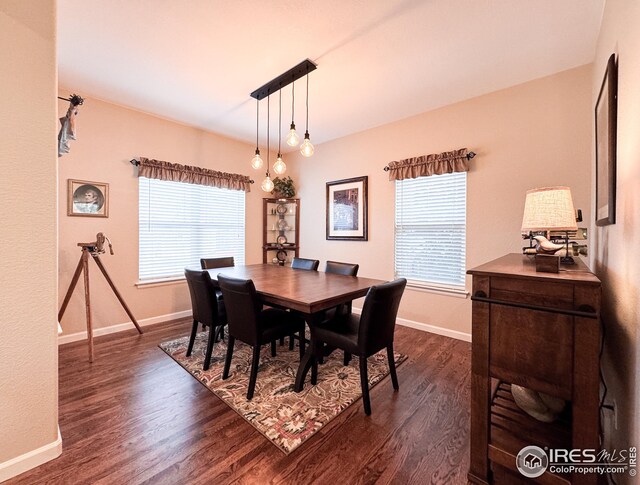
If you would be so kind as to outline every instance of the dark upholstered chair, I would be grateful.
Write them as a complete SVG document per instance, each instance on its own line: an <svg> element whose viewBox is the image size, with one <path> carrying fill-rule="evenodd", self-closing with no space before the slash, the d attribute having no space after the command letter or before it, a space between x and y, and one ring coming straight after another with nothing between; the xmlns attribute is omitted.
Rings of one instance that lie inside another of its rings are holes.
<svg viewBox="0 0 640 485"><path fill-rule="evenodd" d="M330 273L356 277L359 269L359 264L346 263L331 261L326 261L325 273ZM352 313L352 302L349 302L328 310L325 314L325 323L329 322L337 317L342 317ZM347 352L344 353L344 365L348 365L351 359L351 355ZM322 358L320 358L320 363L322 363Z"/></svg>
<svg viewBox="0 0 640 485"><path fill-rule="evenodd" d="M304 258L296 258L294 257L291 264L291 268L296 269L301 269L306 270L317 271L319 266L319 260L308 259Z"/></svg>
<svg viewBox="0 0 640 485"><path fill-rule="evenodd" d="M222 379L228 379L235 341L237 339L253 347L253 353L247 399L251 400L254 393L257 376L261 346L271 342L271 351L273 356L275 349L275 341L280 338L298 332L304 332L304 320L295 314L281 310L272 308L262 309L262 304L257 295L253 281L226 277L220 274L217 278L223 293L228 319L228 346ZM304 339L301 339L300 356L304 354Z"/></svg>
<svg viewBox="0 0 640 485"><path fill-rule="evenodd" d="M204 258L200 259L201 267L203 269L212 269L224 267L234 267L234 257L221 257L219 258Z"/></svg>
<svg viewBox="0 0 640 485"><path fill-rule="evenodd" d="M316 356L322 351L322 345L326 344L343 350L351 354L359 356L359 360L361 383L365 413L370 416L371 410L369 392L367 366L367 358L386 347L392 383L395 390L399 389L395 365L393 346L395 323L400 301L406 285L406 279L402 278L394 281L371 287L366 296L361 316L349 315L337 320L326 326L320 325L314 328L312 334L311 350L313 355L311 381L314 386L317 382L318 364Z"/></svg>
<svg viewBox="0 0 640 485"><path fill-rule="evenodd" d="M186 356L190 356L192 352L198 327L198 322L202 324L204 328L209 327L209 334L203 369L208 370L215 340L218 333L222 334L223 327L226 323L226 314L224 306L216 296L216 289L207 271L196 271L186 269L185 274L188 285L192 304L193 314L193 324Z"/></svg>
<svg viewBox="0 0 640 485"><path fill-rule="evenodd" d="M222 257L218 258L201 258L200 261L201 267L203 270L208 269L214 269L224 267L231 267L235 266L234 261L234 257ZM221 291L216 280L212 280L212 283L216 289L216 297L218 301L218 305L224 308L224 304ZM224 338L224 329L222 328L219 334L221 338Z"/></svg>

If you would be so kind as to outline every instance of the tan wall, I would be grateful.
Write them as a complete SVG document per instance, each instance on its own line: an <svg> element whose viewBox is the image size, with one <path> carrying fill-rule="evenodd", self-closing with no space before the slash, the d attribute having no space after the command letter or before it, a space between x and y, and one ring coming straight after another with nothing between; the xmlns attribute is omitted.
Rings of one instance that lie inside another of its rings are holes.
<svg viewBox="0 0 640 485"><path fill-rule="evenodd" d="M18 0L8 0L0 3L0 122L0 160L3 166L0 181L0 273L2 277L0 289L0 481L16 469L3 467L2 463L36 449L57 441L58 396L57 379L57 268L56 213L57 195L56 172L56 109L55 102L57 75L56 66L55 1L44 0L37 2Z"/></svg>
<svg viewBox="0 0 640 485"><path fill-rule="evenodd" d="M477 153L468 175L467 228L467 267L471 268L509 252L521 252L520 230L526 189L554 185L571 186L576 207L583 209L586 222L590 218L591 69L588 65L452 105L407 119L319 145L311 159L304 159L297 154L291 165L301 198L301 256L361 263L360 275L390 280L394 274L394 185L382 169L390 161L465 147ZM369 242L325 241L325 182L363 175L369 176ZM404 318L469 334L471 305L468 299L408 289L403 298L399 315ZM314 113L310 113L312 134Z"/></svg>
<svg viewBox="0 0 640 485"><path fill-rule="evenodd" d="M257 181L246 198L246 260L248 264L262 262L261 243L262 233L260 175L252 170L249 163L255 148L247 144L119 106L87 97L76 118L77 140L71 142L71 151L60 159L59 186L59 228L60 303L67 289L80 255L77 243L94 241L97 232L103 232L113 241L115 256L105 255L101 258L114 282L138 320L165 315L190 309L188 290L184 282L163 286L140 288L135 286L138 276L138 184L137 171L128 161L133 158L145 157L212 168L218 170L249 175ZM108 218L67 217L67 178L109 183L110 205ZM90 262L92 309L95 328L115 325L129 320L96 266ZM84 297L80 283L61 322L65 335L85 330ZM68 95L76 90L71 86L60 90L60 95ZM61 115L67 110L67 103L60 102L58 108Z"/></svg>
<svg viewBox="0 0 640 485"><path fill-rule="evenodd" d="M638 329L640 314L640 93L640 32L637 27L640 23L640 3L626 0L607 0L598 45L592 80L592 106L595 106L609 56L615 52L619 65L618 97L617 172L617 212L615 225L597 228L596 249L593 253L596 272L603 282L603 318L606 328L606 343L603 363L606 381L610 391L607 401L611 404L615 399L618 409L618 430L614 429L608 410L604 421L606 445L617 449L638 445L640 441L639 399L640 387L640 333ZM624 479L616 477L618 483L624 483ZM595 196L595 182L592 187ZM628 484L633 482L627 477Z"/></svg>

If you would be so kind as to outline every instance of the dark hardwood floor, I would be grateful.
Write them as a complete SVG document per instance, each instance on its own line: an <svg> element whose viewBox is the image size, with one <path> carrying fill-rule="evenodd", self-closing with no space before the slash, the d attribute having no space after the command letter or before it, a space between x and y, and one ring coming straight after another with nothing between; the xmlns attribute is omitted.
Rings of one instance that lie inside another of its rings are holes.
<svg viewBox="0 0 640 485"><path fill-rule="evenodd" d="M469 442L470 344L400 326L396 327L396 350L408 355L409 359L397 369L401 391L394 393L388 376L371 391L373 415L367 418L359 400L287 457L212 393L157 347L158 342L189 334L190 321L183 320L146 327L142 337L133 330L96 339L94 364L88 364L86 342L71 343L60 348L59 370L60 426L63 439L63 455L6 483L11 484L214 484L231 483L344 484L348 483L449 484L465 483L469 462Z"/></svg>

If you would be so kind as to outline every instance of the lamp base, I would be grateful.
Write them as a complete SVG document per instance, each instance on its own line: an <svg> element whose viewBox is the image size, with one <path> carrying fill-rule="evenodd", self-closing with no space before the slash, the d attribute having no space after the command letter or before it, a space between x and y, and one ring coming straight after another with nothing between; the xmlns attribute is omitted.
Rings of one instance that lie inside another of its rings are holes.
<svg viewBox="0 0 640 485"><path fill-rule="evenodd" d="M574 258L571 256L565 256L560 258L560 264L567 265L574 265L576 264Z"/></svg>

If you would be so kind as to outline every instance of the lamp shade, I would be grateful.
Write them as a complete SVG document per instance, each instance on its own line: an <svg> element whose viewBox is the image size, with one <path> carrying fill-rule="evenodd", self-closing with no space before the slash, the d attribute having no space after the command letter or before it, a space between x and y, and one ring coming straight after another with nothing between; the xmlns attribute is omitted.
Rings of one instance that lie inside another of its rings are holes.
<svg viewBox="0 0 640 485"><path fill-rule="evenodd" d="M567 231L572 230L577 230L575 211L572 199L571 192L569 187L548 187L529 190L526 194L525 206L522 224L522 232L536 231L557 230Z"/></svg>

